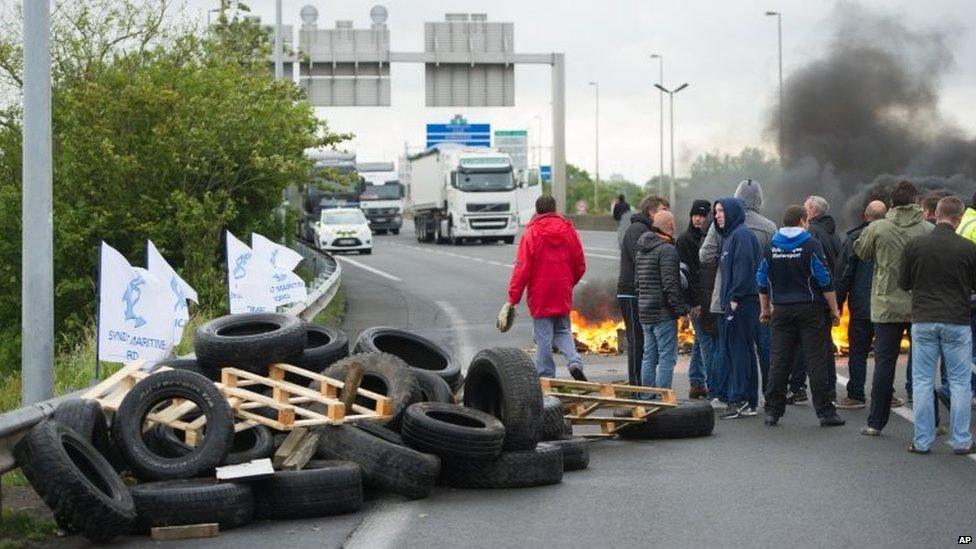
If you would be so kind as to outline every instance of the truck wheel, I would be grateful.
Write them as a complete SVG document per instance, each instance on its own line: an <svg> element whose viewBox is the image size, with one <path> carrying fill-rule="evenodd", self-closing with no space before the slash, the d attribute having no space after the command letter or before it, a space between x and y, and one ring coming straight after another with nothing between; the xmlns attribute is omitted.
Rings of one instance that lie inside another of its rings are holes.
<svg viewBox="0 0 976 549"><path fill-rule="evenodd" d="M439 220L435 219L434 230L434 235L433 239L435 244L443 244L445 240L441 233L441 225Z"/></svg>
<svg viewBox="0 0 976 549"><path fill-rule="evenodd" d="M399 235L400 231L400 229L391 229L390 232L394 235Z"/></svg>
<svg viewBox="0 0 976 549"><path fill-rule="evenodd" d="M514 244L515 238L514 236L508 236L503 239L505 244Z"/></svg>

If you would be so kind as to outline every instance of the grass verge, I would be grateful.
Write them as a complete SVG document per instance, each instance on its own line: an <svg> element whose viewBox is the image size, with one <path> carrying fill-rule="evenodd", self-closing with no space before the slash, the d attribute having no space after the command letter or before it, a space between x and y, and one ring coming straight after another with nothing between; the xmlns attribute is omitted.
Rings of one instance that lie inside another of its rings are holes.
<svg viewBox="0 0 976 549"><path fill-rule="evenodd" d="M0 549L19 549L27 546L33 542L42 541L57 534L58 528L53 520L40 520L25 512L19 511L4 510L0 519Z"/></svg>
<svg viewBox="0 0 976 549"><path fill-rule="evenodd" d="M337 328L342 324L346 309L346 304L344 288L340 285L335 295L327 307L320 312L312 319L311 323Z"/></svg>

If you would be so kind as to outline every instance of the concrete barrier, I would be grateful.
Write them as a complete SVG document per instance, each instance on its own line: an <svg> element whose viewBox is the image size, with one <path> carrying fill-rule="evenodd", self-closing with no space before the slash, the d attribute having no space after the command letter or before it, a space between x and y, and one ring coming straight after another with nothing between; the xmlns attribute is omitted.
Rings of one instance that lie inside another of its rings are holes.
<svg viewBox="0 0 976 549"><path fill-rule="evenodd" d="M610 231L614 232L618 229L618 224L611 215L607 214L603 215L580 215L574 214L566 216L574 223L577 230Z"/></svg>

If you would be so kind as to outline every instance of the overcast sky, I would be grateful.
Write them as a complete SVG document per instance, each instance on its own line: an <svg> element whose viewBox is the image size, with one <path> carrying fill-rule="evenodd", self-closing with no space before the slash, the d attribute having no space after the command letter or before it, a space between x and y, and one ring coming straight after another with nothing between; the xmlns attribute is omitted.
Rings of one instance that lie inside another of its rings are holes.
<svg viewBox="0 0 976 549"><path fill-rule="evenodd" d="M657 79L657 60L650 59L651 52L664 55L665 85L690 84L675 100L675 155L678 175L684 173L696 155L712 150L735 152L750 144L775 152L775 136L764 133L769 110L777 105L776 18L763 16L768 9L783 12L784 74L822 54L832 35L829 21L845 4L812 0L604 0L600 2L569 0L385 0L393 51L423 51L423 22L443 20L445 12L487 13L489 21L514 23L516 50L521 53L565 52L567 63L567 160L592 172L594 165L594 95L588 81L600 83L600 177L621 173L633 181L643 181L659 171L658 92L651 87ZM426 122L446 122L457 112L472 122L491 122L493 129L527 128L534 147L540 114L544 147L551 143L549 66L516 67L515 108L425 108L422 65L392 65L392 107L342 107L317 109L336 130L355 132L356 138L349 146L364 161L390 160L402 153L405 143L422 148ZM972 28L976 21L976 0L870 0L859 4L882 13L899 15L913 28L951 29L955 64L942 84L941 107L970 136L976 129L976 42ZM284 0L283 22L300 27L299 9L309 3L319 9L319 28L334 28L334 20L352 20L356 29L369 27L370 1ZM188 0L187 15L206 19L206 10L220 5L218 0ZM265 21L274 22L273 0L250 0L251 9Z"/></svg>

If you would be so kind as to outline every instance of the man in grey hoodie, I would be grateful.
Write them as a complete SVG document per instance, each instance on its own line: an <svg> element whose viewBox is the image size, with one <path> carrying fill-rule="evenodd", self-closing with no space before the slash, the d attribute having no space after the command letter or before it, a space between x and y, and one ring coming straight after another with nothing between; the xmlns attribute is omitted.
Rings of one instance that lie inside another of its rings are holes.
<svg viewBox="0 0 976 549"><path fill-rule="evenodd" d="M777 224L760 214L764 203L763 192L759 182L747 178L739 183L733 196L742 200L746 205L745 225L757 238L762 250L766 249L777 230ZM727 389L728 377L728 366L724 364L720 353L713 362L712 372L707 372L707 380L716 379L715 388L709 381L709 393L710 405L717 410L725 410L723 400ZM757 315L755 321L758 326L756 344L763 389L765 392L770 360L770 332L768 326L761 326ZM721 252L722 238L713 222L698 253L702 265L717 264ZM722 280L720 274L716 276L710 311L714 314L723 314L720 302ZM716 348L723 349L725 344L722 322L719 322L719 340Z"/></svg>

